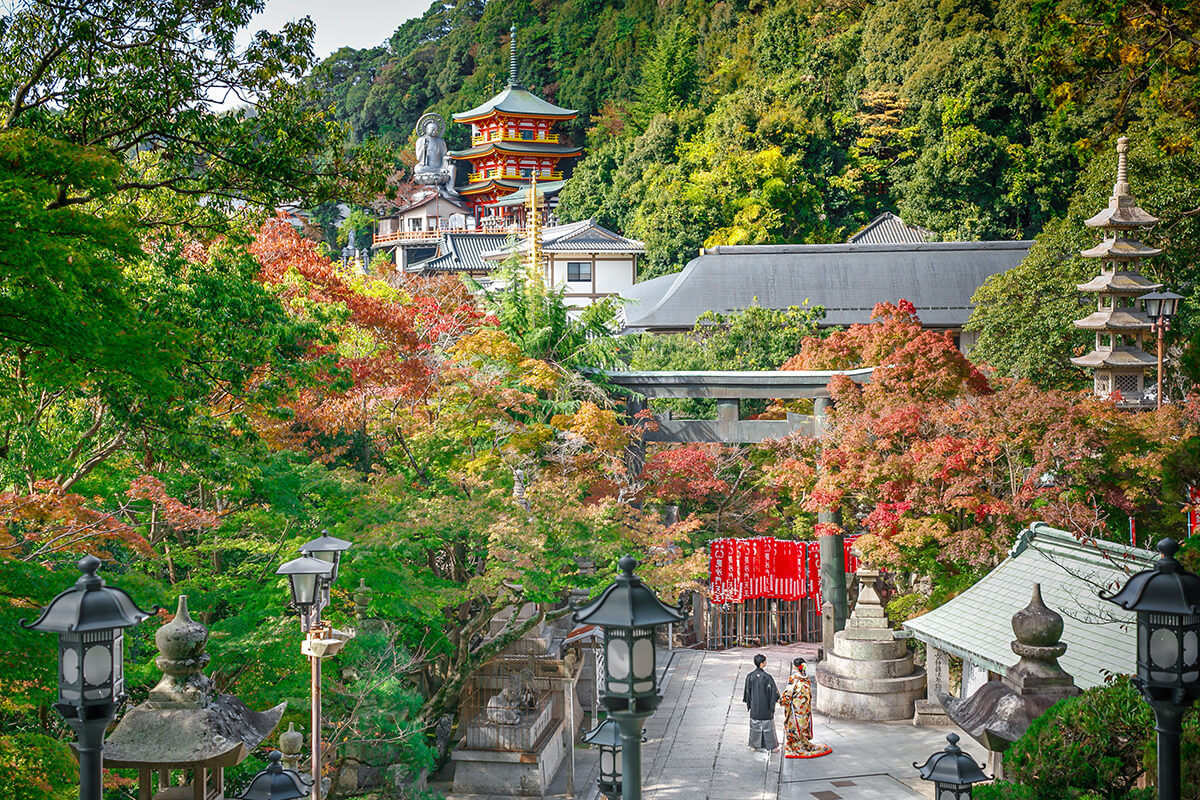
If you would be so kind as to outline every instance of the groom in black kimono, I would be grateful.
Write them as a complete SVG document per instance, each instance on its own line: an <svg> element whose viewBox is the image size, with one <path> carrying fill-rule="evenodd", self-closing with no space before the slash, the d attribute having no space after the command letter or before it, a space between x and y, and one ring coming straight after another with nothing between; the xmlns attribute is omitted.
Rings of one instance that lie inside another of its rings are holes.
<svg viewBox="0 0 1200 800"><path fill-rule="evenodd" d="M755 669L746 677L743 699L750 713L750 726L749 745L752 749L761 750L777 751L779 746L774 727L773 714L780 697L774 678L763 669L766 659L765 655L757 654L754 658Z"/></svg>

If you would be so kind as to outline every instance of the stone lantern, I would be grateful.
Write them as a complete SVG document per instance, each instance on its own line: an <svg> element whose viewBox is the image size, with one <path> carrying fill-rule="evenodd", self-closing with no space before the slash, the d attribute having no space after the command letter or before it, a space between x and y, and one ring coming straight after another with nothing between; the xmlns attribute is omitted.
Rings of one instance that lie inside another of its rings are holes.
<svg viewBox="0 0 1200 800"><path fill-rule="evenodd" d="M1138 307L1138 297L1162 287L1137 272L1142 259L1158 255L1161 250L1147 246L1134 238L1138 229L1154 225L1158 220L1140 208L1131 193L1128 178L1128 139L1122 136L1117 143L1118 159L1117 179L1107 208L1086 221L1087 226L1101 229L1105 237L1101 243L1081 253L1086 258L1100 259L1101 275L1077 287L1081 291L1097 294L1097 310L1087 317L1075 321L1076 326L1094 333L1094 349L1086 355L1070 359L1073 364L1092 369L1095 395L1106 399L1119 392L1118 406L1122 408L1150 408L1154 401L1147 399L1146 370L1157 365L1157 358L1144 350L1153 326L1151 321Z"/></svg>
<svg viewBox="0 0 1200 800"><path fill-rule="evenodd" d="M233 696L215 693L213 681L202 673L211 658L205 651L209 631L190 617L185 595L180 596L174 620L159 629L155 638L159 653L155 662L164 674L145 702L129 710L110 735L105 747L107 767L138 769L138 800L225 800L223 770L244 760L277 726L286 706L286 702L264 712L254 712ZM173 783L171 771L191 772L191 783Z"/></svg>

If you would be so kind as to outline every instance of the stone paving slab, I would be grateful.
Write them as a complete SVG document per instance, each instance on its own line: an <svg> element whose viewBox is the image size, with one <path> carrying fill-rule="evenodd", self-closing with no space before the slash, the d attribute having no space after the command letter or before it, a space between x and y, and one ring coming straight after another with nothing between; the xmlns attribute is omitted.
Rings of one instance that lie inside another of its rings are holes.
<svg viewBox="0 0 1200 800"><path fill-rule="evenodd" d="M778 800L862 800L906 800L923 797L906 785L889 775L869 775L827 780L799 781L782 784Z"/></svg>

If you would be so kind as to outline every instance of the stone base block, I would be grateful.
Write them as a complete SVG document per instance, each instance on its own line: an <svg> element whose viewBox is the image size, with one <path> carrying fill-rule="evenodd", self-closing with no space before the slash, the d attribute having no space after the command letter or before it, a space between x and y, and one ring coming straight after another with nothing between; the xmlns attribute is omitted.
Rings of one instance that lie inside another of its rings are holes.
<svg viewBox="0 0 1200 800"><path fill-rule="evenodd" d="M843 631L836 635L832 653L843 658L858 661L889 660L903 658L907 652L907 645L906 641L889 638L882 640L862 639L845 636Z"/></svg>
<svg viewBox="0 0 1200 800"><path fill-rule="evenodd" d="M469 750L460 745L450 754L455 765L453 793L528 796L541 797L548 791L550 783L565 757L566 753L563 742L563 722L559 720L552 725L532 752L521 752L490 750Z"/></svg>
<svg viewBox="0 0 1200 800"><path fill-rule="evenodd" d="M926 699L920 699L915 702L913 721L913 726L953 726L952 722L940 703Z"/></svg>
<svg viewBox="0 0 1200 800"><path fill-rule="evenodd" d="M875 694L847 691L822 684L818 690L815 705L817 710L834 717L867 721L908 720L914 716L914 703L926 693L924 687L901 693Z"/></svg>
<svg viewBox="0 0 1200 800"><path fill-rule="evenodd" d="M851 660L833 652L822 667L833 673L841 675L852 675L862 678L893 678L909 676L914 673L913 655L905 653L904 657L871 661Z"/></svg>

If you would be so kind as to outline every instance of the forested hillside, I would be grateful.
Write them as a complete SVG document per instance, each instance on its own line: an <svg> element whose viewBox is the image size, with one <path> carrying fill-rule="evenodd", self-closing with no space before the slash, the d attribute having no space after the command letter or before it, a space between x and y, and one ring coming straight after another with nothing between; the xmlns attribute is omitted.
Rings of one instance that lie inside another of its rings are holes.
<svg viewBox="0 0 1200 800"><path fill-rule="evenodd" d="M506 81L509 25L516 23L523 83L554 102L581 110L567 134L588 146L561 198L560 215L569 221L590 216L648 243L646 278L678 269L705 243L839 242L882 210L891 210L947 239L1033 238L1084 194L1103 204L1112 169L1111 141L1119 131L1139 135L1146 145L1140 175L1146 196L1165 188L1155 159L1173 158L1172 175L1200 174L1195 152L1197 9L1187 2L976 0L806 0L707 2L700 0L577 0L538 2L462 0L435 4L423 17L403 24L379 49L339 51L315 69L311 81L358 137L380 136L407 150L417 117L430 109L447 115L484 101ZM981 297L986 358L999 368L1054 383L1076 377L1058 366L1066 350L1078 345L1069 323L1077 309L1057 291L1072 286L1084 264L1059 265L1068 254L1055 245L1036 270L1057 288L1053 303L1021 276ZM1185 246L1196 198L1176 179L1163 202L1174 228L1172 247ZM1189 293L1193 275L1168 269L1176 289ZM998 341L994 329L1026 328L1020 339ZM451 144L467 143L467 126L451 125ZM1099 156L1101 164L1086 184L1079 176ZM1167 261L1192 264L1190 249L1173 259ZM1031 337L1054 343L1029 351Z"/></svg>

